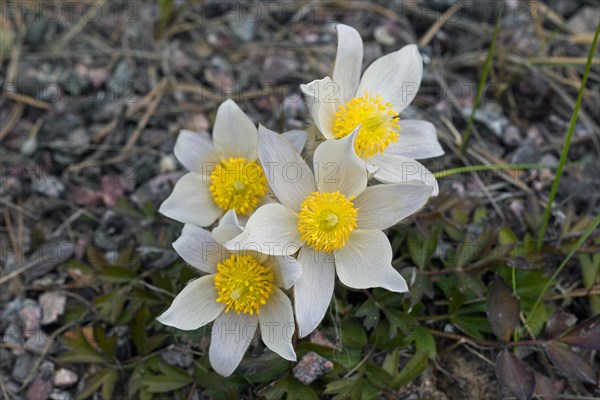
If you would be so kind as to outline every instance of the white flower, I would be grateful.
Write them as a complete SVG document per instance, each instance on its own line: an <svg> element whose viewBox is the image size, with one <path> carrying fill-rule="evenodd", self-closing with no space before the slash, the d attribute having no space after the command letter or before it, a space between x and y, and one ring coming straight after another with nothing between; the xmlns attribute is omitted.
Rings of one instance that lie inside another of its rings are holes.
<svg viewBox="0 0 600 400"><path fill-rule="evenodd" d="M235 210L239 216L248 216L261 204L267 202L268 185L263 172L257 162L257 144L258 136L256 127L233 100L226 100L218 109L213 129L212 142L207 133L197 133L186 130L181 130L174 149L175 156L189 172L177 182L171 194L161 205L159 211L163 214L178 221L206 227L212 224L228 210ZM306 136L304 131L291 131L283 134L300 152L304 146Z"/></svg>
<svg viewBox="0 0 600 400"><path fill-rule="evenodd" d="M187 262L199 270L209 274L191 282L177 295L169 309L157 318L161 323L184 330L195 330L214 320L209 351L209 359L215 371L224 376L230 375L237 367L260 325L262 339L266 346L287 360L295 361L296 357L291 341L295 328L292 305L288 297L280 288L289 289L302 273L299 262L291 257L271 257L254 251L236 252L225 249L221 243L239 235L242 231L234 211L228 211L212 234L206 230L191 224L185 224L181 235L173 245L178 254Z"/></svg>
<svg viewBox="0 0 600 400"><path fill-rule="evenodd" d="M338 28L338 47L332 78L326 77L301 86L301 90L305 94L312 118L317 127L327 139L338 139L349 135L358 125L362 126L355 143L356 152L373 172L375 179L385 183L401 183L415 180L425 182L434 188L433 195L437 195L438 189L435 177L421 164L414 160L440 156L444 153L437 139L435 127L431 123L417 120L402 120L397 117L412 101L417 93L422 79L423 63L416 45L408 45L397 51L377 59L361 74L363 55L363 44L359 33L353 28L339 23Z"/></svg>
<svg viewBox="0 0 600 400"><path fill-rule="evenodd" d="M407 283L392 266L392 249L387 237L382 231L412 214L424 206L433 191L430 186L417 182L373 186L367 187L367 173L362 162L352 150L357 131L337 141L326 141L317 147L314 154L314 174L296 151L277 134L260 126L258 146L260 159L272 189L281 204L268 204L261 207L250 217L243 233L226 243L228 249L257 248L272 254L290 255L299 250L298 256L303 272L294 286L296 317L301 338L315 329L324 316L332 296L336 271L341 283L353 288L381 287L398 292L407 291Z"/></svg>

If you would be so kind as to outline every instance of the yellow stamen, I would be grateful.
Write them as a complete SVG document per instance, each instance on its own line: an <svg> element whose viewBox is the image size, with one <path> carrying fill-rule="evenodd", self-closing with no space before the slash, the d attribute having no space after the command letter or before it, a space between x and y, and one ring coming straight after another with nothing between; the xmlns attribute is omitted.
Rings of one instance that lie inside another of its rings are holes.
<svg viewBox="0 0 600 400"><path fill-rule="evenodd" d="M228 210L234 209L238 215L247 215L253 211L267 192L267 181L262 169L255 161L248 162L243 158L230 158L220 162L210 176L211 182L209 188L215 202L221 209Z"/></svg>
<svg viewBox="0 0 600 400"><path fill-rule="evenodd" d="M383 153L389 144L398 140L400 127L397 116L391 103L387 102L384 103L380 95L373 97L366 90L364 96L360 97L355 97L344 105L340 105L336 114L333 131L336 138L341 138L349 135L360 123L361 127L355 141L355 149L358 156L362 158L370 157L378 153Z"/></svg>
<svg viewBox="0 0 600 400"><path fill-rule="evenodd" d="M250 256L233 255L217 265L217 272L215 278L215 285L218 295L216 301L226 305L225 313L232 310L237 314L243 313L253 315L254 313L258 314L260 306L265 305L273 290L274 275L270 267L260 264L254 257Z"/></svg>
<svg viewBox="0 0 600 400"><path fill-rule="evenodd" d="M351 233L357 226L357 209L349 198L338 192L326 193L313 192L305 198L301 204L301 208L298 214L298 229L301 234L301 238L309 246L318 251L332 252L341 248L345 245Z"/></svg>

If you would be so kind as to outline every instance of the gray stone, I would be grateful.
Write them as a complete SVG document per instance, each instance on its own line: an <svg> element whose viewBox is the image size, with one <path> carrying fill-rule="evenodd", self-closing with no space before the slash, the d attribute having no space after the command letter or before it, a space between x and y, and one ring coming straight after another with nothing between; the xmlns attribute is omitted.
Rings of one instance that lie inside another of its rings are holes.
<svg viewBox="0 0 600 400"><path fill-rule="evenodd" d="M64 193L65 187L58 177L54 176L44 175L39 178L34 180L31 187L33 191L48 197L54 198L58 198Z"/></svg>
<svg viewBox="0 0 600 400"><path fill-rule="evenodd" d="M578 33L590 33L594 31L599 23L600 25L600 10L597 6L587 6L583 7L568 20L567 23L572 29Z"/></svg>
<svg viewBox="0 0 600 400"><path fill-rule="evenodd" d="M74 243L64 240L56 240L44 243L39 249L30 256L27 262L39 261L35 267L27 270L23 273L25 280L28 283L34 279L42 276L51 271L55 266L59 265L69 259L73 255Z"/></svg>
<svg viewBox="0 0 600 400"><path fill-rule="evenodd" d="M19 312L23 326L23 332L26 339L34 335L39 331L41 315L41 308L35 300L29 299L25 299L25 300L21 309Z"/></svg>
<svg viewBox="0 0 600 400"><path fill-rule="evenodd" d="M36 377L29 387L26 393L26 400L46 400L49 398L52 387L52 380L54 373L54 363L45 360L42 364L38 373Z"/></svg>
<svg viewBox="0 0 600 400"><path fill-rule="evenodd" d="M293 373L296 378L305 385L309 385L317 379L332 370L334 366L332 362L312 351L303 356L293 369Z"/></svg>
<svg viewBox="0 0 600 400"><path fill-rule="evenodd" d="M14 357L12 356L11 352L4 348L0 348L0 369L4 369L8 368L12 365L14 361Z"/></svg>
<svg viewBox="0 0 600 400"><path fill-rule="evenodd" d="M522 136L519 130L516 126L512 125L509 125L505 130L503 136L503 142L507 145L511 146L515 146L519 145L522 141Z"/></svg>
<svg viewBox="0 0 600 400"><path fill-rule="evenodd" d="M49 397L52 400L71 400L73 399L72 395L68 392L55 389L53 389Z"/></svg>
<svg viewBox="0 0 600 400"><path fill-rule="evenodd" d="M231 18L229 20L229 24L231 29L236 36L240 39L245 42L249 42L254 38L256 30L256 19L246 18L240 17L239 13L233 13Z"/></svg>
<svg viewBox="0 0 600 400"><path fill-rule="evenodd" d="M37 330L34 335L30 336L27 340L24 345L25 349L37 354L42 354L47 344L50 339L45 332L41 330ZM50 348L50 352L56 349L57 342L54 342Z"/></svg>
<svg viewBox="0 0 600 400"><path fill-rule="evenodd" d="M539 151L534 141L530 139L525 139L513 154L511 158L511 163L535 163L539 160L540 155Z"/></svg>
<svg viewBox="0 0 600 400"><path fill-rule="evenodd" d="M61 368L55 372L53 380L54 386L59 387L68 387L73 385L79 380L78 375L74 372L65 368Z"/></svg>
<svg viewBox="0 0 600 400"><path fill-rule="evenodd" d="M178 347L174 347L165 351L160 354L162 359L168 363L174 365L184 368L188 368L192 365L193 359L192 355L188 351L189 349Z"/></svg>
<svg viewBox="0 0 600 400"><path fill-rule="evenodd" d="M19 382L23 382L27 377L31 370L34 364L35 360L34 356L28 352L24 352L21 356L17 357L17 358L12 370L11 377L15 380Z"/></svg>
<svg viewBox="0 0 600 400"><path fill-rule="evenodd" d="M66 297L64 293L55 291L45 292L39 297L39 302L42 308L42 324L45 325L53 323L57 321L59 316L62 315L65 309L66 301Z"/></svg>

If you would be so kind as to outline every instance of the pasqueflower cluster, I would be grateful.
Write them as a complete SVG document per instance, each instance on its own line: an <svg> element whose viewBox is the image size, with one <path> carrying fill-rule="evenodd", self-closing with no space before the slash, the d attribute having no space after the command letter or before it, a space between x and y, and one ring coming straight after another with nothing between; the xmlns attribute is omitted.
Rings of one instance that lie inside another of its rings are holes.
<svg viewBox="0 0 600 400"><path fill-rule="evenodd" d="M324 139L312 153L305 150L306 132L294 131L278 134L262 126L257 127L232 100L225 101L218 109L212 135L182 130L175 145L175 156L189 172L178 181L171 194L160 207L160 212L185 224L181 236L172 244L178 255L204 275L187 285L158 319L161 323L185 330L195 330L213 321L209 357L212 367L221 375L228 376L235 370L258 330L266 347L288 360L297 360L291 338L309 335L324 318L333 294L336 278L345 286L358 289L380 287L397 293L409 290L406 281L392 265L392 248L384 231L418 211L439 191L434 176L415 160L443 155L433 124L422 121L400 119L400 114L414 99L422 78L422 60L415 45L410 45L376 60L362 73L363 43L357 31L347 25L338 25L338 49L332 77L326 77L301 86L311 113L313 123ZM312 169L304 159L312 159Z"/></svg>

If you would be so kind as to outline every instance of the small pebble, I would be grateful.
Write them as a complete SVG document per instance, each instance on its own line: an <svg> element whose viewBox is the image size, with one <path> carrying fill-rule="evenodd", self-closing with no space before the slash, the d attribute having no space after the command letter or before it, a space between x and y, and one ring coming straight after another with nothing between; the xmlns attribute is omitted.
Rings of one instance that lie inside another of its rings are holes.
<svg viewBox="0 0 600 400"><path fill-rule="evenodd" d="M387 46L391 46L395 44L396 40L383 25L375 28L374 33L374 37L377 42L383 45Z"/></svg>
<svg viewBox="0 0 600 400"><path fill-rule="evenodd" d="M320 377L331 371L335 365L330 361L314 352L306 353L293 369L293 373L296 378L305 385L309 385Z"/></svg>
<svg viewBox="0 0 600 400"><path fill-rule="evenodd" d="M178 366L184 368L188 368L192 365L193 359L192 355L184 348L173 347L161 353L161 358L165 361L171 365Z"/></svg>
<svg viewBox="0 0 600 400"><path fill-rule="evenodd" d="M72 371L64 368L61 368L54 373L53 384L57 387L68 387L74 385L78 380L78 375Z"/></svg>
<svg viewBox="0 0 600 400"><path fill-rule="evenodd" d="M52 400L71 400L73 399L72 395L68 392L55 389L53 389L51 393L49 398Z"/></svg>
<svg viewBox="0 0 600 400"><path fill-rule="evenodd" d="M23 330L25 338L32 336L39 330L41 315L41 310L38 304L34 300L30 299L26 299L19 313L21 320L24 325L24 329Z"/></svg>
<svg viewBox="0 0 600 400"><path fill-rule="evenodd" d="M27 391L25 398L28 400L46 400L49 398L52 387L52 379L54 371L54 363L47 361L43 362L37 375L35 379Z"/></svg>
<svg viewBox="0 0 600 400"><path fill-rule="evenodd" d="M58 177L45 175L38 179L34 180L32 184L32 190L38 193L46 196L52 198L59 198L64 191L65 187Z"/></svg>
<svg viewBox="0 0 600 400"><path fill-rule="evenodd" d="M34 356L28 352L24 352L21 356L17 357L17 358L12 370L11 377L18 382L22 382L26 379L32 368L34 363Z"/></svg>
<svg viewBox="0 0 600 400"><path fill-rule="evenodd" d="M65 309L66 301L66 297L64 293L55 291L48 292L44 292L39 298L39 302L42 308L42 324L44 325L51 324L57 321L59 316L62 315Z"/></svg>
<svg viewBox="0 0 600 400"><path fill-rule="evenodd" d="M177 163L175 158L171 155L166 155L161 158L160 163L160 169L161 173L171 172L177 169Z"/></svg>

